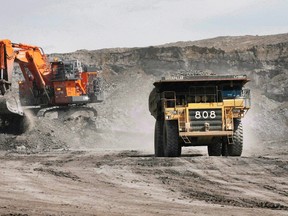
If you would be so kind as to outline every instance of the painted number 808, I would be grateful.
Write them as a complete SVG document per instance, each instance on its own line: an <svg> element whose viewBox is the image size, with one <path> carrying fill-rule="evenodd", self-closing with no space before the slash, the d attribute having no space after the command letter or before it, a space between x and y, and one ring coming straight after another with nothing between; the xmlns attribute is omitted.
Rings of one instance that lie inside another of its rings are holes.
<svg viewBox="0 0 288 216"><path fill-rule="evenodd" d="M201 111L196 111L195 114L195 118L197 119L201 119L201 118L205 119L209 118L214 119L216 118L216 114L215 111L209 111L211 112L205 111L204 110L201 114Z"/></svg>

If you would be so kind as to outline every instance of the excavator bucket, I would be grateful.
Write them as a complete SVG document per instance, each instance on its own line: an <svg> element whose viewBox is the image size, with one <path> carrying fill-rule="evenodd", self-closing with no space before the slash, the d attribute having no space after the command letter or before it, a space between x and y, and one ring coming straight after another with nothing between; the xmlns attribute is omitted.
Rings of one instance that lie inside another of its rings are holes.
<svg viewBox="0 0 288 216"><path fill-rule="evenodd" d="M24 132L26 129L27 124L26 123L26 118L25 118L23 110L20 104L20 102L18 98L7 92L4 96L0 95L0 133L16 134L20 134Z"/></svg>
<svg viewBox="0 0 288 216"><path fill-rule="evenodd" d="M19 99L13 95L9 93L7 93L3 96L0 96L0 116L14 115L18 115L23 116L24 114L23 110L20 103Z"/></svg>

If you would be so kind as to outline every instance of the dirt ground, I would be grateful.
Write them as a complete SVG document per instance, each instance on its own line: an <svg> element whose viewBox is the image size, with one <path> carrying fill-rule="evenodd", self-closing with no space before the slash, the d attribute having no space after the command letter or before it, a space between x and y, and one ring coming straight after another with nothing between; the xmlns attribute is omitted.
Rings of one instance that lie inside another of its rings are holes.
<svg viewBox="0 0 288 216"><path fill-rule="evenodd" d="M31 154L22 154L1 151L0 156L0 215L153 215L288 215L288 157L287 152L277 156L241 157L208 157L205 152L186 149L183 156L179 158L155 158L150 152L131 150L65 151Z"/></svg>

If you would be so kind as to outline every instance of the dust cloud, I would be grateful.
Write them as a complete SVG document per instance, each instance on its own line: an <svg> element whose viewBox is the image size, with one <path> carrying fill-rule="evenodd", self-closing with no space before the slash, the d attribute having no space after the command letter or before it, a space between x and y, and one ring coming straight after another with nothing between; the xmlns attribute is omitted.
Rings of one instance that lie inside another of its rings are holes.
<svg viewBox="0 0 288 216"><path fill-rule="evenodd" d="M35 112L34 114L31 110L27 109L25 110L24 111L25 118L26 124L25 122L26 127L25 131L31 131L34 127L35 129L36 124L35 117Z"/></svg>
<svg viewBox="0 0 288 216"><path fill-rule="evenodd" d="M263 141L257 136L259 136L255 130L251 125L252 120L249 117L253 116L255 111L252 109L248 111L248 112L242 121L243 127L243 151L242 155L245 156L251 156L260 155L263 150Z"/></svg>
<svg viewBox="0 0 288 216"><path fill-rule="evenodd" d="M117 75L110 79L107 85L105 95L105 99L102 103L94 105L94 107L98 112L95 122L95 128L87 127L85 129L85 122L79 122L78 126L76 126L74 121L70 122L64 122L64 124L74 132L69 138L69 143L70 149L96 150L140 150L146 152L153 153L154 128L155 120L150 114L148 107L148 96L153 87L153 83L156 78L143 73L143 71L133 71L117 76Z"/></svg>

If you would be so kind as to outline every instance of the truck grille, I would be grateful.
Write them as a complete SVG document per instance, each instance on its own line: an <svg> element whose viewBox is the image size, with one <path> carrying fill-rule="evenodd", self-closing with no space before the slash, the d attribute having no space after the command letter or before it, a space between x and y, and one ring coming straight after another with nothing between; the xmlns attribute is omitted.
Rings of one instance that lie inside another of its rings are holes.
<svg viewBox="0 0 288 216"><path fill-rule="evenodd" d="M222 110L220 109L190 109L189 111L190 125L193 131L205 131L205 123L209 123L209 131L222 131Z"/></svg>

